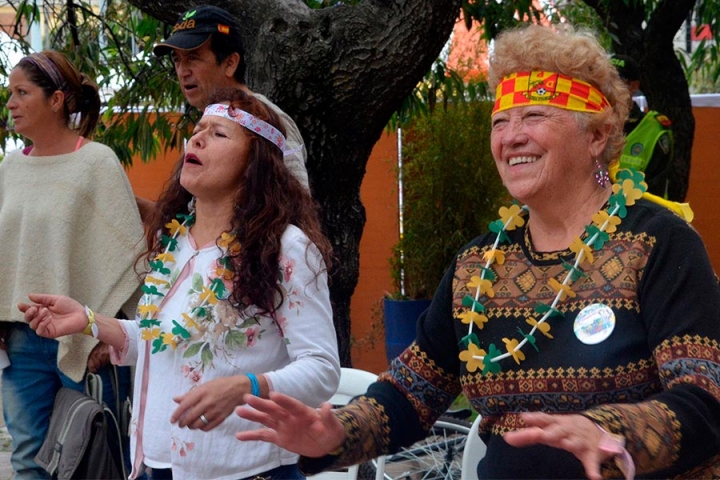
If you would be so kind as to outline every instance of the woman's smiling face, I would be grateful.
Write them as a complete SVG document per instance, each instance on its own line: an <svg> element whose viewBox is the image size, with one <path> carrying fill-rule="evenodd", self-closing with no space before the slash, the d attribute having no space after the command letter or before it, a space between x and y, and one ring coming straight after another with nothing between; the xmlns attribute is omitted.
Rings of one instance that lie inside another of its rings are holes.
<svg viewBox="0 0 720 480"><path fill-rule="evenodd" d="M552 106L534 105L513 108L496 113L492 118L491 147L497 168L505 186L513 197L525 203L544 200L546 194L552 196L560 186L572 182L585 182L592 177L597 146L592 132L584 130L578 123L574 112Z"/></svg>

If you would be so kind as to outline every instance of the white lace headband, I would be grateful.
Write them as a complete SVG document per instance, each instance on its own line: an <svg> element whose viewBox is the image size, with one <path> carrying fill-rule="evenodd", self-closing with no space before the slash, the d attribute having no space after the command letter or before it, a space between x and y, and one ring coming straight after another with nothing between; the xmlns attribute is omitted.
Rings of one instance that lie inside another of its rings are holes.
<svg viewBox="0 0 720 480"><path fill-rule="evenodd" d="M289 154L285 150L286 139L280 131L268 123L260 119L241 109L231 108L227 105L221 104L211 104L205 108L204 115L209 115L222 117L230 120L242 126L268 140L279 148L284 155Z"/></svg>

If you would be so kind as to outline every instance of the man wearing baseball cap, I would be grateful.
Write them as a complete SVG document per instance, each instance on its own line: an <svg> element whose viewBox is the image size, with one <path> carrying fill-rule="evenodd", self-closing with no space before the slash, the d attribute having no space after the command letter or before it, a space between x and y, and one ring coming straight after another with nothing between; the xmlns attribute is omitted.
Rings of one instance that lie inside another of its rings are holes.
<svg viewBox="0 0 720 480"><path fill-rule="evenodd" d="M668 172L673 153L673 136L671 128L671 122L668 117L652 110L644 113L635 102L631 100L631 109L628 119L625 124L626 143L620 159L620 168L632 167L645 173L649 191L654 194L666 198L667 192ZM633 94L640 89L640 69L634 59L626 55L613 55L611 61L617 69L621 77Z"/></svg>
<svg viewBox="0 0 720 480"><path fill-rule="evenodd" d="M308 178L305 165L306 153L303 140L295 123L288 115L264 96L251 91L245 83L245 64L243 44L238 22L230 13L221 8L210 5L202 5L190 9L182 14L177 21L169 37L155 46L152 51L158 58L170 53L183 94L190 105L202 110L208 105L210 96L216 89L229 87L241 89L252 94L273 109L281 118L285 125L287 141L285 163L289 170L305 187L309 188Z"/></svg>

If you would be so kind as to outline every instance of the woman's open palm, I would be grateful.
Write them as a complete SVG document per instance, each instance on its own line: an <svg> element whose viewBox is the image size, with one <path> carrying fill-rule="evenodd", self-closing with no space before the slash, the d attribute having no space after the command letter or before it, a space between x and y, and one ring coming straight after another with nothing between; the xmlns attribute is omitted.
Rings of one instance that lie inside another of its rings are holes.
<svg viewBox="0 0 720 480"><path fill-rule="evenodd" d="M31 294L27 296L32 303L19 303L18 308L24 313L25 319L32 329L40 336L48 338L56 338L64 335L82 333L89 322L83 305L66 296L39 294Z"/></svg>
<svg viewBox="0 0 720 480"><path fill-rule="evenodd" d="M274 443L284 449L309 457L321 457L334 450L345 441L345 431L343 425L332 412L332 406L328 403L323 404L319 409L312 408L289 396L273 392L268 400L250 395L245 395L246 406L241 406L236 409L236 413L241 417L264 425L268 428L237 432L236 437L240 441L257 440Z"/></svg>

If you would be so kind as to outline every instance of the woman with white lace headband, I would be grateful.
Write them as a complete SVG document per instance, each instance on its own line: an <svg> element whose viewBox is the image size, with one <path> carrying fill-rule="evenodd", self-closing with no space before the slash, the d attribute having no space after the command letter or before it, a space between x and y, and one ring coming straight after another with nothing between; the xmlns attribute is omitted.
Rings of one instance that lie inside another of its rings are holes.
<svg viewBox="0 0 720 480"><path fill-rule="evenodd" d="M135 321L121 321L96 314L71 298L30 294L31 303L20 305L27 319L39 335L52 337L85 331L112 345L114 362L137 365L132 430L133 478L149 466L151 478L228 479L263 478L303 479L296 465L298 456L274 445L258 442L236 442L234 432L258 426L231 414L246 394L265 397L272 391L281 392L315 408L331 397L338 385L340 369L327 280L331 249L321 230L317 209L307 191L284 165L285 138L277 115L257 99L236 89L218 91L198 123L169 186L158 201L147 237L149 268Z"/></svg>

